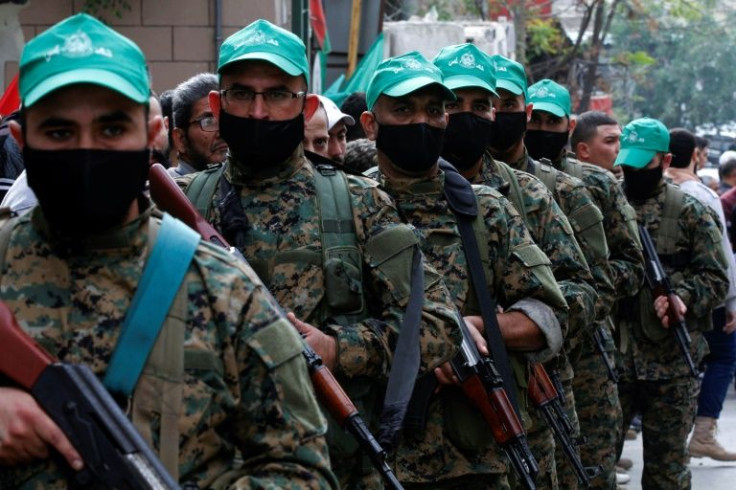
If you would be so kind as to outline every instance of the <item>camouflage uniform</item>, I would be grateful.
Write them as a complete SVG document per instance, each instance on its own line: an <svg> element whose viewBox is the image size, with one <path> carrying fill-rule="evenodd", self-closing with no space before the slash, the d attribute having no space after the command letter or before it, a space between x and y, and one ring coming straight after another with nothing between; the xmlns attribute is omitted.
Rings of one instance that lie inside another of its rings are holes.
<svg viewBox="0 0 736 490"><path fill-rule="evenodd" d="M478 413L457 387L445 387L430 403L426 430L416 434L406 434L398 450L396 467L402 481L423 485L443 481L442 488L507 488L505 473L513 473ZM485 272L491 291L495 291L497 303L506 311L515 310L524 312L541 328L548 340L548 348L531 356L538 362L555 355L557 349L551 350L550 336L555 335L557 344L562 341L556 314L561 324L565 324L567 313L566 305L549 268L549 261L533 242L520 216L498 192L485 186L474 186L480 213L486 224L491 267ZM395 199L402 214L423 236L422 247L426 257L442 276L459 310L466 315L480 314L472 289L455 216L449 207L443 195L444 175L441 171L436 177L424 179L381 178L385 188ZM476 475L474 479L466 480L470 475Z"/></svg>
<svg viewBox="0 0 736 490"><path fill-rule="evenodd" d="M555 277L570 308L570 331L566 337L580 335L579 331L587 327L585 320L595 315L596 296L593 287L594 282L583 254L573 235L573 229L551 193L540 180L528 173L514 169L502 162L496 161L486 152L481 170L474 180L475 183L483 183L501 191L511 197L510 182L506 181L505 174L512 173L520 188L525 222L534 240L550 259ZM530 446L540 462L541 469L537 484L542 488L557 488L557 476L553 436L538 410L532 410L533 425L528 430ZM572 377L572 371L564 349L556 361L547 364L548 368L561 371L561 378L568 380ZM568 389L566 404L574 406L573 393ZM578 427L574 410L568 412L573 426Z"/></svg>
<svg viewBox="0 0 736 490"><path fill-rule="evenodd" d="M266 293L253 271L219 249L200 243L184 280L186 294L182 299L184 318L169 317L167 324L178 321L185 325L183 394L182 413L179 417L179 481L196 483L200 488L337 488L337 481L330 471L325 438L326 425L310 386L298 336ZM149 209L132 222L103 235L90 236L85 242L53 239L38 206L34 211L19 218L10 232L0 286L0 296L16 316L21 326L44 347L65 362L87 364L98 376L105 373L125 315L142 274L142 268L150 251L149 234L154 222ZM45 489L68 488L56 458L27 465L0 468L0 488ZM152 409L150 425L136 424L141 434L149 434L155 450L159 450L160 413ZM234 464L235 451L241 452L244 462L241 467ZM134 397L133 404L146 403L156 404L156 400ZM138 384L154 375L147 368Z"/></svg>
<svg viewBox="0 0 736 490"><path fill-rule="evenodd" d="M601 465L603 472L591 482L591 488L611 489L616 487L615 470L616 459L615 444L619 437L615 429L623 425L617 386L610 376L591 337L585 337L570 356L574 372L573 385L578 416L585 443L580 446L581 460L585 466ZM603 215L603 223L610 252L609 261L611 276L616 292L616 300L629 296L638 291L643 280L643 258L636 228L636 217L615 177L609 172L597 166L581 162L569 157L564 157L552 164L558 169L581 178ZM605 329L605 351L613 364L615 348L611 329L612 323L608 320L597 322L596 327Z"/></svg>
<svg viewBox="0 0 736 490"><path fill-rule="evenodd" d="M322 249L317 197L314 181L315 168L305 157L300 144L291 157L275 169L271 177L254 179L229 161L223 175L232 186L240 186L240 198L247 223L247 231L240 247L242 252L284 309L336 338L337 358L334 373L344 388L349 382L366 392L371 382L385 383L397 334L407 303L412 248L397 250L386 259L372 252L389 229L411 229L402 224L392 201L371 179L347 175L352 204L357 242L363 257L363 292L369 318L341 326L327 317L325 276L321 265ZM425 293L421 330L422 354L420 372L429 372L454 355L461 340L448 293L435 271L425 268ZM355 448L344 450L334 445L329 433L332 464L343 486L383 487L380 478L370 465L351 453ZM215 205L207 219L218 228L222 227L220 209ZM288 257L295 252L312 253L314 260L295 260ZM184 185L190 180L181 180L179 184Z"/></svg>
<svg viewBox="0 0 736 490"><path fill-rule="evenodd" d="M686 489L691 487L689 468L685 464L687 435L692 428L697 400L698 380L692 377L672 334L661 327L653 309L651 290L645 285L635 298L634 307L622 308L618 315L618 334L621 374L619 393L624 421L630 420L637 408L642 414L644 446L644 464L642 482L644 488ZM709 209L691 196L685 194L683 204L677 223L678 236L675 246L676 252L687 257L687 264L675 270L665 259L663 265L678 295L687 307L687 320L692 340L690 352L696 366L700 363L708 348L701 332L690 325L710 325L710 311L724 300L727 290L726 261L720 246L721 238L717 223ZM630 201L637 214L638 223L646 227L655 242L662 220L667 184L661 180L653 196L640 202ZM618 450L623 447L623 436L619 434ZM641 295L644 312L638 308Z"/></svg>

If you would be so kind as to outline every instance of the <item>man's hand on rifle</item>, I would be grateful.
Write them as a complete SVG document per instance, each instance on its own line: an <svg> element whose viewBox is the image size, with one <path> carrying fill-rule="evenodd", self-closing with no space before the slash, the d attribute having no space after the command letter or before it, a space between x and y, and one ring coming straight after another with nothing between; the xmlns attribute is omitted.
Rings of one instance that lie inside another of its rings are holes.
<svg viewBox="0 0 736 490"><path fill-rule="evenodd" d="M668 312L670 305L667 296L661 295L654 300L654 309L664 328L669 328L670 324L670 320ZM686 306L679 296L675 295L675 306L683 317L686 314L687 310Z"/></svg>
<svg viewBox="0 0 736 490"><path fill-rule="evenodd" d="M489 353L486 341L483 335L483 322L481 316L465 316L464 320L473 339L481 355L488 357ZM459 384L459 381L454 374L453 369L450 363L446 362L435 369L435 374L440 384Z"/></svg>
<svg viewBox="0 0 736 490"><path fill-rule="evenodd" d="M63 433L58 427L39 406L29 393L16 389L0 387L0 464L9 465L28 463L38 459L45 459L49 457L49 446L55 448L68 462L77 471L82 469L83 465L82 459Z"/></svg>
<svg viewBox="0 0 736 490"><path fill-rule="evenodd" d="M296 328L309 345L322 359L324 366L333 371L336 364L337 352L337 345L335 337L325 334L317 328L296 318L296 317L291 311L286 315L289 320Z"/></svg>

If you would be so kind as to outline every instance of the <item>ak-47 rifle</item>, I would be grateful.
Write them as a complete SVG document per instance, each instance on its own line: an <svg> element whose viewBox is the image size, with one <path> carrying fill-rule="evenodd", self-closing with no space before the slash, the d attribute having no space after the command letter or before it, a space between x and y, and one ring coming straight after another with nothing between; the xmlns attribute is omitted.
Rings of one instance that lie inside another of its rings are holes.
<svg viewBox="0 0 736 490"><path fill-rule="evenodd" d="M645 227L640 225L639 232L644 251L645 265L645 274L649 285L655 297L666 296L668 300L668 314L670 328L673 332L678 345L693 377L697 377L698 372L690 354L691 338L688 331L685 319L677 307L678 303L676 292L663 268L650 235Z"/></svg>
<svg viewBox="0 0 736 490"><path fill-rule="evenodd" d="M460 353L450 362L465 394L481 413L490 428L495 440L508 456L516 473L524 487L529 490L537 489L534 480L539 469L538 465L528 446L524 430L503 386L503 380L490 357L481 356L464 320L460 317L459 321L463 337Z"/></svg>
<svg viewBox="0 0 736 490"><path fill-rule="evenodd" d="M580 484L586 488L590 487L590 480L596 476L600 471L598 467L588 468L584 467L581 461L577 446L573 438L574 429L562 406L561 399L542 363L534 363L530 365L532 370L529 380L528 394L531 401L542 413L548 425L552 430L564 453L572 466Z"/></svg>
<svg viewBox="0 0 736 490"><path fill-rule="evenodd" d="M536 490L535 478L539 468L537 463L528 446L524 430L503 386L503 379L497 370L493 360L480 354L464 320L460 315L458 321L462 334L461 349L450 364L463 392L471 403L478 409L488 426L495 441L507 455L522 485L528 490ZM432 372L417 379L404 423L406 429L415 431L424 430L426 423L426 417L431 398L437 389L438 381Z"/></svg>
<svg viewBox="0 0 736 490"><path fill-rule="evenodd" d="M302 340L302 352L307 364L315 391L319 399L339 425L352 434L368 456L374 466L381 474L390 489L403 490L402 486L386 461L386 453L371 432L355 406L339 384L330 370L323 365L322 359L306 342ZM240 251L230 246L222 235L200 215L163 166L155 163L149 170L149 179L151 195L158 208L177 218L201 235L203 239L226 249L240 260L247 263L247 261Z"/></svg>
<svg viewBox="0 0 736 490"><path fill-rule="evenodd" d="M84 468L80 471L69 470L69 488L76 489L151 490L172 490L180 488L167 471L99 380L87 366L60 363L37 344L19 327L13 314L5 304L0 301L0 345L4 346L0 360L0 373L31 394L39 405L64 433L84 461Z"/></svg>

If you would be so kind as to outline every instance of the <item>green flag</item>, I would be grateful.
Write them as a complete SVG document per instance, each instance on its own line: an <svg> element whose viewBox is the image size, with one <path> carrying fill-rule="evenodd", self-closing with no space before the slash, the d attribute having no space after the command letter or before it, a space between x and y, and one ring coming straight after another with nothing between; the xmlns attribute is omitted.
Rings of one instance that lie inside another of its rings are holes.
<svg viewBox="0 0 736 490"><path fill-rule="evenodd" d="M337 81L344 80L343 75L324 92L324 95L331 98L339 107L346 97L355 92L365 92L372 76L378 66L383 59L384 49L384 34L380 33L369 49L362 58L358 64L354 73L347 81L336 87Z"/></svg>

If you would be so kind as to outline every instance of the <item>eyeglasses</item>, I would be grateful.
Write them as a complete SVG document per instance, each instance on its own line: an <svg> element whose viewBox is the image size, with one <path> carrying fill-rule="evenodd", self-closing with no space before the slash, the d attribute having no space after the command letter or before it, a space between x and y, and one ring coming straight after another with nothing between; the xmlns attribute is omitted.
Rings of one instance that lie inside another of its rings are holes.
<svg viewBox="0 0 736 490"><path fill-rule="evenodd" d="M203 131L208 132L213 132L218 131L219 127L217 119L211 115L207 115L209 116L204 116L198 119L192 120L187 124L190 125L197 123Z"/></svg>
<svg viewBox="0 0 736 490"><path fill-rule="evenodd" d="M244 108L249 106L255 99L258 94L262 97L265 105L272 108L285 107L294 99L306 96L307 92L303 91L297 92L293 92L282 89L274 89L261 92L254 91L249 89L234 88L221 91L221 95L230 102Z"/></svg>

